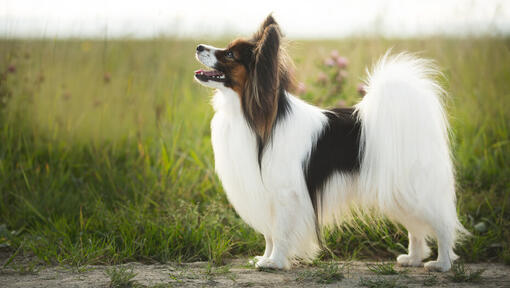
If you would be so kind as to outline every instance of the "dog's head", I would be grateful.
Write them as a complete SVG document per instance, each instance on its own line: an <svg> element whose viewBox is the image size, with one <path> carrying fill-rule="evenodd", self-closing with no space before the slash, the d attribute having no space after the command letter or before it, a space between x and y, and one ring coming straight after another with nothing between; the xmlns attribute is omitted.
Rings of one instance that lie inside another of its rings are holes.
<svg viewBox="0 0 510 288"><path fill-rule="evenodd" d="M292 64L281 46L282 36L279 26L270 14L262 24L259 30L249 39L237 39L233 41L224 49L202 44L196 47L196 58L203 64L213 70L195 70L195 79L204 86L220 89L230 89L236 92L239 97L243 112L248 122L262 141L266 140L273 126L278 108L278 99L283 92L292 90L294 81L289 69Z"/></svg>

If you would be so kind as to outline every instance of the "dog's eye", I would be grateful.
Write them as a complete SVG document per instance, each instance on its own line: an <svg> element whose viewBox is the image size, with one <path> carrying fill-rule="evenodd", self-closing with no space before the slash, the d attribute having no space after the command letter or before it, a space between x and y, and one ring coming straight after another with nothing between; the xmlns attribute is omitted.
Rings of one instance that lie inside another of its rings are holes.
<svg viewBox="0 0 510 288"><path fill-rule="evenodd" d="M227 51L225 54L226 57L229 58L233 59L234 57L233 52L231 51Z"/></svg>

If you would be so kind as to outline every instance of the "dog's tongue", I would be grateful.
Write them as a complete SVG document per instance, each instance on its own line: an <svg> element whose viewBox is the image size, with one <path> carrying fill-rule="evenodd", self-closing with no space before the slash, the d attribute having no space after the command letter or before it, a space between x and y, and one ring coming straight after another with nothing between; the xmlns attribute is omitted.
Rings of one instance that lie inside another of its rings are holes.
<svg viewBox="0 0 510 288"><path fill-rule="evenodd" d="M208 76L215 76L222 75L222 73L216 70L212 70L208 71L203 72Z"/></svg>
<svg viewBox="0 0 510 288"><path fill-rule="evenodd" d="M195 71L195 74L198 75L213 76L222 75L222 73L216 70L203 71L205 70L202 69L200 69Z"/></svg>

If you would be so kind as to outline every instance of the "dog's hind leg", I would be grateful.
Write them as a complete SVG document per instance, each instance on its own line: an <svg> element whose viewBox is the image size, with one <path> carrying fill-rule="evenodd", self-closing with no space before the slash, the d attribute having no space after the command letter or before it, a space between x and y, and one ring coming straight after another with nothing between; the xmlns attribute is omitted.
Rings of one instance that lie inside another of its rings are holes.
<svg viewBox="0 0 510 288"><path fill-rule="evenodd" d="M433 222L431 225L435 233L438 245L438 256L437 260L428 262L424 265L427 270L431 270L444 272L450 270L453 261L459 257L453 252L453 247L455 242L456 218L452 219L448 217L443 218Z"/></svg>
<svg viewBox="0 0 510 288"><path fill-rule="evenodd" d="M453 234L450 228L444 227L437 227L440 229L436 229L437 240L438 244L438 256L437 260L428 262L424 265L427 270L430 270L444 272L450 270L452 263L457 257L453 251Z"/></svg>
<svg viewBox="0 0 510 288"><path fill-rule="evenodd" d="M453 261L458 257L453 253L453 248L455 241L455 235L458 224L454 202L446 197L439 199L433 199L436 201L416 201L415 206L409 205L409 211L400 214L397 220L405 226L409 233L409 253L404 255L400 255L397 259L398 264L405 266L422 266L422 260L428 257L430 251L424 239L428 236L435 236L438 243L438 260L426 262L424 266L427 270L431 270L444 272L450 269Z"/></svg>
<svg viewBox="0 0 510 288"><path fill-rule="evenodd" d="M426 235L423 230L418 227L405 227L409 231L408 235L409 241L408 254L402 254L397 257L397 263L402 266L411 266L416 267L423 266L422 260L429 256L430 250L427 244L425 239Z"/></svg>

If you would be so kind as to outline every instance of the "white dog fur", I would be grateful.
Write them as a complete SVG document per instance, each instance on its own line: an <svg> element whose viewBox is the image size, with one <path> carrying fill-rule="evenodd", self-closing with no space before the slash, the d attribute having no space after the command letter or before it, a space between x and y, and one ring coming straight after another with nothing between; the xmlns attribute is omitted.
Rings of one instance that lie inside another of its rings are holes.
<svg viewBox="0 0 510 288"><path fill-rule="evenodd" d="M432 237L438 240L438 259L424 264L426 268L442 271L450 270L452 260L457 258L452 249L458 236L466 232L457 219L454 172L450 151L448 124L442 102L445 93L434 79L437 72L431 62L405 54L391 56L387 52L368 75L366 96L355 106L362 127L361 144L362 159L359 173L351 174L337 173L328 179L323 194L319 221L321 225L334 225L342 222L354 207L377 211L404 226L409 232L409 253L396 258L398 263L405 266L420 266L429 253L426 238ZM238 93L219 82L197 80L202 84L217 89L213 99L215 114L211 124L212 141L216 169L229 200L242 219L265 237L266 247L264 254L255 258L257 267L289 269L295 259L308 260L314 258L320 249L315 229L315 216L303 172L303 165L327 121L324 110L311 105L287 93L291 109L289 114L273 128L272 140L265 149L260 168L257 159L257 147L256 136L244 118ZM214 47L207 46L209 53L197 54L199 61L210 67L215 67Z"/></svg>

